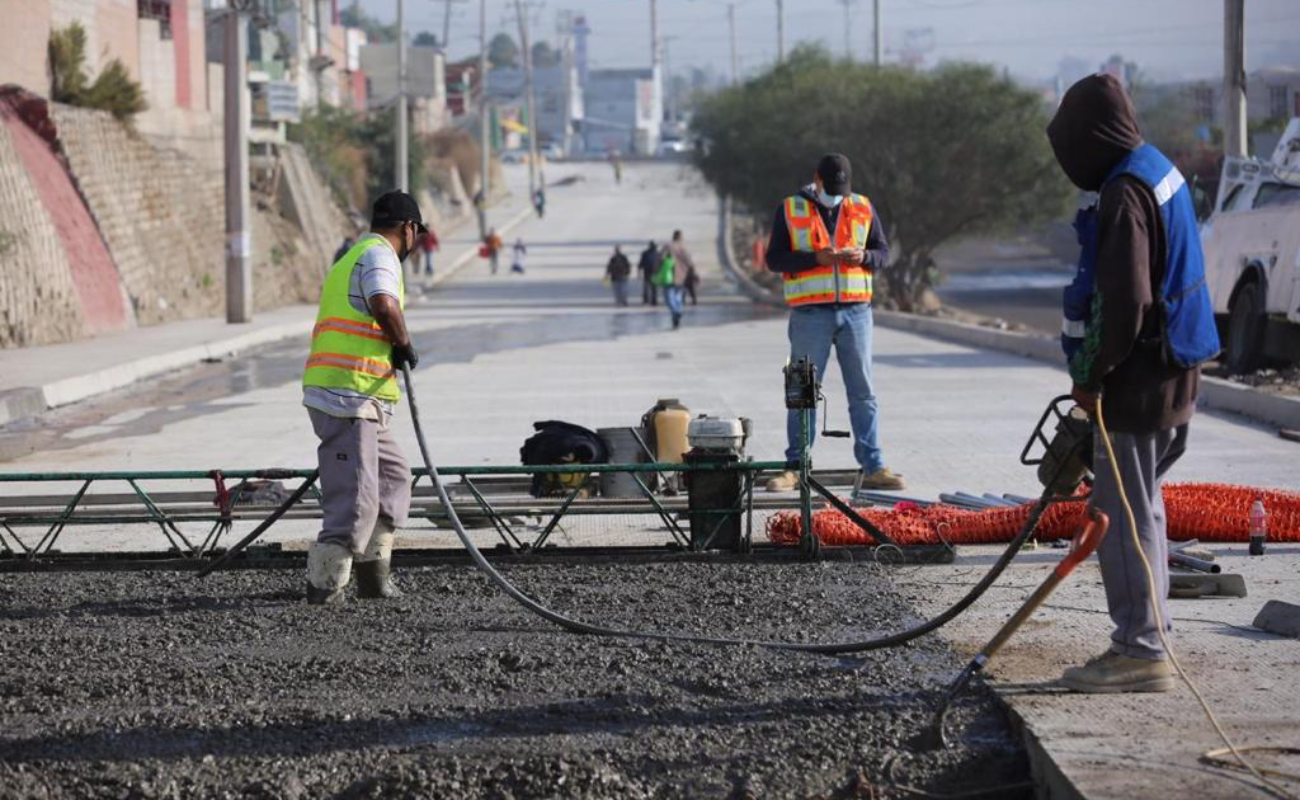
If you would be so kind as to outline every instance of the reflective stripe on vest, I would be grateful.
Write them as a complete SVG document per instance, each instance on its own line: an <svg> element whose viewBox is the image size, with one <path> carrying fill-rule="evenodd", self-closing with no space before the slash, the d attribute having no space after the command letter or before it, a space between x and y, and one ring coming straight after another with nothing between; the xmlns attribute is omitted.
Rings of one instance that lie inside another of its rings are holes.
<svg viewBox="0 0 1300 800"><path fill-rule="evenodd" d="M870 302L872 298L872 270L858 266L826 266L795 273L786 273L784 280L784 296L789 306L842 302ZM798 252L815 252L831 246L831 239L817 210L809 199L797 194L787 199L783 205L785 219L790 235L792 250ZM836 227L834 247L838 249L865 247L873 217L871 205L864 195L854 194L845 197L841 204Z"/></svg>
<svg viewBox="0 0 1300 800"><path fill-rule="evenodd" d="M374 235L365 237L351 248L329 270L322 289L318 314L313 331L311 349L304 372L303 385L339 389L346 389L389 401L400 400L400 392L391 358L391 343L371 314L356 311L349 299L352 272L359 258L373 246L390 246L383 238ZM404 281L399 273L399 305L404 308Z"/></svg>

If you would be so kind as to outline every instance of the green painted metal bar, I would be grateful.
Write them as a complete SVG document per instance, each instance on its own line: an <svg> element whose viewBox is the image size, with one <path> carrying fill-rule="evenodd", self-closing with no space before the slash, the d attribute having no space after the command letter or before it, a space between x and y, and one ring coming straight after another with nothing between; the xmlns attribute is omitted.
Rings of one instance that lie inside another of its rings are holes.
<svg viewBox="0 0 1300 800"><path fill-rule="evenodd" d="M534 465L490 466L461 466L439 467L439 472L462 475L509 475L566 474L616 472L645 473L733 471L742 472L784 471L788 464L783 461L764 462L738 462L723 464L705 464L693 466L675 463L659 463ZM127 471L40 473L0 473L0 483L103 480L211 480L211 470L160 470L156 471ZM250 478L281 479L307 478L315 473L315 469L270 469L266 470L221 470L226 478L246 479ZM415 477L427 476L428 472L423 468L416 468L411 471Z"/></svg>
<svg viewBox="0 0 1300 800"><path fill-rule="evenodd" d="M140 498L149 512L153 515L164 535L172 546L179 551L180 549L172 538L173 533L182 541L189 550L191 555L199 555L189 540L170 519L152 500L144 490L138 484L136 480L128 480L127 482Z"/></svg>
<svg viewBox="0 0 1300 800"><path fill-rule="evenodd" d="M466 476L461 476L464 484L469 490L479 505L487 514L505 544L512 549L519 549L522 544L508 524L482 494L470 479Z"/></svg>
<svg viewBox="0 0 1300 800"><path fill-rule="evenodd" d="M665 526L681 546L689 548L689 539L672 518L670 513L663 506L641 479L640 476L632 475L642 493L649 501Z"/></svg>
<svg viewBox="0 0 1300 800"><path fill-rule="evenodd" d="M81 499L93 483L95 479L86 479L76 494L63 510L58 521L54 522L46 533L38 542L36 546L29 551L29 557L34 559L44 545L47 549L52 548L68 519L75 510Z"/></svg>
<svg viewBox="0 0 1300 800"><path fill-rule="evenodd" d="M540 549L545 543L568 509L576 499L578 494L583 490L584 484L579 484L569 495L542 532L532 545L532 549Z"/></svg>

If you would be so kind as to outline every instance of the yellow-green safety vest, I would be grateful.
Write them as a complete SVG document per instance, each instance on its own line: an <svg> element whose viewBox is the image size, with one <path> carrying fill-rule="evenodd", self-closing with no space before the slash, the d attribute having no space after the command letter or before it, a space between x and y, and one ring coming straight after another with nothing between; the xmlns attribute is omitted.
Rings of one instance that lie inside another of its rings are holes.
<svg viewBox="0 0 1300 800"><path fill-rule="evenodd" d="M361 239L330 268L322 288L319 307L303 378L303 385L335 389L347 389L391 402L399 400L401 395L391 357L392 344L371 314L355 310L349 299L352 272L359 258L373 246L391 247L382 237L371 235ZM399 306L404 309L404 280L399 269Z"/></svg>

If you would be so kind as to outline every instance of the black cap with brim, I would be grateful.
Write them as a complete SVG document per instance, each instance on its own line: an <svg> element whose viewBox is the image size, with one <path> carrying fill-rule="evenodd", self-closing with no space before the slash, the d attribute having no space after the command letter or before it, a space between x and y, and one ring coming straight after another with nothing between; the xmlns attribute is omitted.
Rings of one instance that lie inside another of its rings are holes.
<svg viewBox="0 0 1300 800"><path fill-rule="evenodd" d="M420 233L427 233L418 204L411 195L400 191L390 191L380 196L375 202L372 209L371 227L375 229L390 228L408 222L415 222Z"/></svg>
<svg viewBox="0 0 1300 800"><path fill-rule="evenodd" d="M845 195L850 192L851 182L851 166L847 157L836 152L822 157L817 168L817 174L821 179L824 191L832 195Z"/></svg>

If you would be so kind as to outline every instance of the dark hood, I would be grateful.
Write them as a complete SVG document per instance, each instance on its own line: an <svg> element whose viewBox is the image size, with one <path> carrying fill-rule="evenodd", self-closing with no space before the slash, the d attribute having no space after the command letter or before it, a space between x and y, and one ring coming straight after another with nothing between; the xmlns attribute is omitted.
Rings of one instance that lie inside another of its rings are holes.
<svg viewBox="0 0 1300 800"><path fill-rule="evenodd" d="M1047 134L1057 160L1069 179L1078 187L1087 191L1098 191L1107 176L1128 153L1143 143L1132 104L1118 81L1110 75L1091 75L1077 82L1066 92L1055 115L1047 127Z"/></svg>

